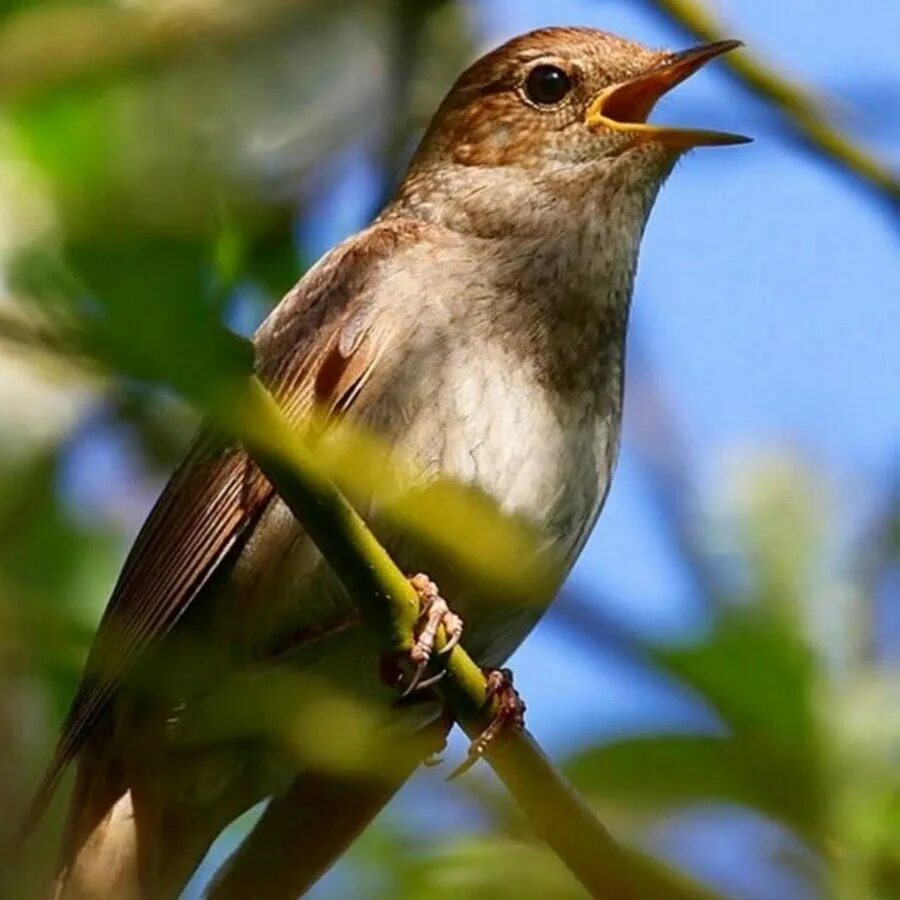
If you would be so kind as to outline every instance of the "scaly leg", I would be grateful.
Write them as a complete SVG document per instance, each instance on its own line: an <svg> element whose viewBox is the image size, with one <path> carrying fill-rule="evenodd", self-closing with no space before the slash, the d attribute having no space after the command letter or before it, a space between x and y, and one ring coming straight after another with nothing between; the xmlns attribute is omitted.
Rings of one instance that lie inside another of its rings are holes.
<svg viewBox="0 0 900 900"><path fill-rule="evenodd" d="M485 673L487 684L487 701L497 699L497 709L493 719L484 730L470 745L466 760L449 776L448 780L453 780L468 771L477 761L483 757L487 750L506 734L519 732L524 729L526 705L513 686L513 675L509 668L487 670Z"/></svg>

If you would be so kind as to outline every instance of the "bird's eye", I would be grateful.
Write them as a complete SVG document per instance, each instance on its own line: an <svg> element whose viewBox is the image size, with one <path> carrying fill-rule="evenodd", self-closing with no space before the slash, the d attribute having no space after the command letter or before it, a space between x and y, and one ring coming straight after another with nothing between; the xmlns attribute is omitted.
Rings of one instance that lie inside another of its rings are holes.
<svg viewBox="0 0 900 900"><path fill-rule="evenodd" d="M539 105L550 106L559 103L568 93L571 89L571 80L567 73L557 66L546 64L535 66L526 79L524 88L528 99Z"/></svg>

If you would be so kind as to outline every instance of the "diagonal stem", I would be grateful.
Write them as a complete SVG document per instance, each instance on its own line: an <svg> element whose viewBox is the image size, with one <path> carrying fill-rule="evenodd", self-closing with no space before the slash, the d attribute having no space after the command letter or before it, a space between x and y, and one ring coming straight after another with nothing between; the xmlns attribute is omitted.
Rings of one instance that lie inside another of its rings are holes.
<svg viewBox="0 0 900 900"><path fill-rule="evenodd" d="M409 582L339 490L320 473L310 452L290 428L266 390L255 380L241 402L229 402L216 410L221 423L242 437L258 464L314 541L357 605L367 626L381 631L386 652L410 648L419 602ZM661 900L710 900L713 895L644 856L619 846L586 803L554 767L528 732L512 734L485 757L519 804L539 836L543 838L593 896L630 900L652 897ZM482 672L459 644L447 656L447 675L440 684L440 695L468 735L475 739L489 723L495 710L486 701L486 684Z"/></svg>

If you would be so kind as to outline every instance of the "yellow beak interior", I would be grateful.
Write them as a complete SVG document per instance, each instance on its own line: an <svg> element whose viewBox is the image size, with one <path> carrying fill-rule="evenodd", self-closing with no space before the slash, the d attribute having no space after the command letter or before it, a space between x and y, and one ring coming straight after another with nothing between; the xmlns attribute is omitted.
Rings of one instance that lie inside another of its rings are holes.
<svg viewBox="0 0 900 900"><path fill-rule="evenodd" d="M674 54L657 67L633 79L607 88L594 99L587 112L586 123L589 128L605 128L629 133L637 144L654 140L674 149L688 149L692 147L742 144L753 140L745 136L724 132L678 128L647 123L647 119L660 98L716 57L742 46L739 41L720 41Z"/></svg>

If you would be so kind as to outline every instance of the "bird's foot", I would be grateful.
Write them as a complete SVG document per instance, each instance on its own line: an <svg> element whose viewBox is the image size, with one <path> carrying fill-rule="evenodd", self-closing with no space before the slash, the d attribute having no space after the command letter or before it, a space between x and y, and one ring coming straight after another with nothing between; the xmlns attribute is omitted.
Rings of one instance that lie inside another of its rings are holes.
<svg viewBox="0 0 900 900"><path fill-rule="evenodd" d="M496 700L496 711L494 717L485 729L470 745L466 760L450 774L448 781L457 778L469 770L483 757L490 747L494 745L506 735L518 733L524 729L526 705L513 686L513 674L509 668L485 670L487 686L486 697L488 702Z"/></svg>
<svg viewBox="0 0 900 900"><path fill-rule="evenodd" d="M435 652L434 648L438 632L442 627L446 635L446 642L437 652L437 656L447 656L460 641L463 631L463 620L451 610L446 602L441 596L435 583L427 576L420 573L409 579L411 585L419 596L421 609L412 647L409 652L409 659L416 669L402 696L407 698L413 691L424 689L436 683L444 674L443 670L428 678L424 677Z"/></svg>

